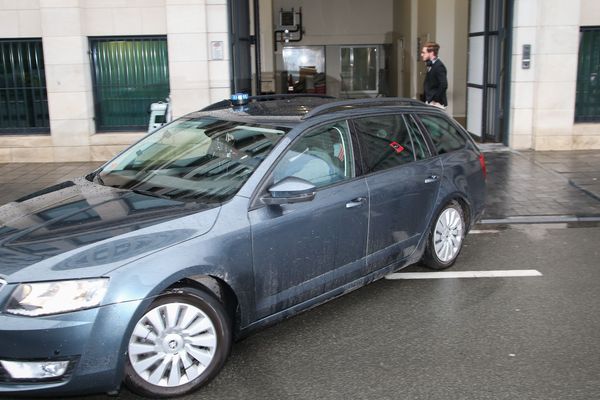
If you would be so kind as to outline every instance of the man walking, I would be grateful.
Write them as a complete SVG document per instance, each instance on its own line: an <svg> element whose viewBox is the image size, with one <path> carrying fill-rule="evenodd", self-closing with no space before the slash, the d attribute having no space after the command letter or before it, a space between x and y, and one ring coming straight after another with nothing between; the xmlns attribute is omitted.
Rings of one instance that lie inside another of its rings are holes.
<svg viewBox="0 0 600 400"><path fill-rule="evenodd" d="M445 66L438 57L440 45L434 42L426 42L421 51L421 57L427 66L427 72L425 78L423 87L424 91L423 101L427 103L444 109L447 105L446 91L448 86L447 79L447 71Z"/></svg>

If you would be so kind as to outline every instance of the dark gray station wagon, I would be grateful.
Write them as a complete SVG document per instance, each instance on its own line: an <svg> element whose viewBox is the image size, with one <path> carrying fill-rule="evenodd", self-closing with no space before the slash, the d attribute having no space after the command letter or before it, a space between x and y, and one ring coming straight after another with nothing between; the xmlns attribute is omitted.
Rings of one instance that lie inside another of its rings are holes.
<svg viewBox="0 0 600 400"><path fill-rule="evenodd" d="M246 105L225 101L180 118L143 139L91 174L43 190L0 207L0 395L57 395L117 391L123 381L134 392L155 398L183 395L205 384L215 376L225 363L233 341L252 331L360 287L398 269L420 261L436 270L449 267L457 260L465 234L484 211L485 159L467 133L442 111L409 99L334 100L329 98L276 96L250 99Z"/></svg>

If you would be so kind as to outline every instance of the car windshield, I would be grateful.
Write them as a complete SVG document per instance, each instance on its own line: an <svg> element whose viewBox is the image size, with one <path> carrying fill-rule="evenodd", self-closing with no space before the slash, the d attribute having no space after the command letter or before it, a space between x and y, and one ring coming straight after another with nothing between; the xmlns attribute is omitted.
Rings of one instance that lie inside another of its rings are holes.
<svg viewBox="0 0 600 400"><path fill-rule="evenodd" d="M166 198L209 203L218 203L228 200L237 192L278 141L290 129L222 120L210 117L179 119L148 136L121 154L97 173L95 179L98 183L108 186L132 190L138 192Z"/></svg>

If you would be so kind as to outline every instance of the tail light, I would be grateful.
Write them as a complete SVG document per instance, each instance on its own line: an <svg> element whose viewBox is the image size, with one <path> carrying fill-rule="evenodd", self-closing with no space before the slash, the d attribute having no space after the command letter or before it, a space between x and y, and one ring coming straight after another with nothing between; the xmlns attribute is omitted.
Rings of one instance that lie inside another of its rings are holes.
<svg viewBox="0 0 600 400"><path fill-rule="evenodd" d="M485 162L485 158L483 153L480 153L479 156L479 160L482 170L484 178L484 179L487 178L487 171Z"/></svg>

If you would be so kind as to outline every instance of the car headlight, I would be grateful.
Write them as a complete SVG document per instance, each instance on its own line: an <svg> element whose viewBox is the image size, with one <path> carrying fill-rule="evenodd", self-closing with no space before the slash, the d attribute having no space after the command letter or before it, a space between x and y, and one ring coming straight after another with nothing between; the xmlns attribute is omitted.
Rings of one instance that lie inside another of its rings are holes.
<svg viewBox="0 0 600 400"><path fill-rule="evenodd" d="M5 308L5 312L16 315L33 316L39 316L56 314L95 307L100 304L106 292L108 285L109 278L99 278L95 279L90 279L44 282L20 284L14 291Z"/></svg>

